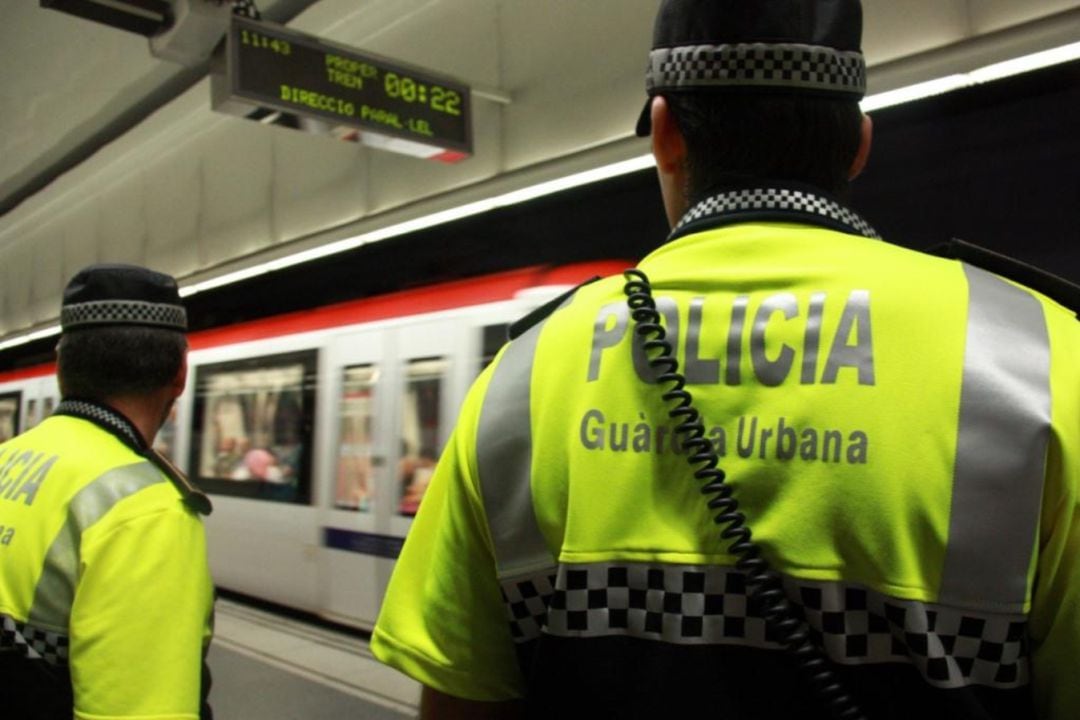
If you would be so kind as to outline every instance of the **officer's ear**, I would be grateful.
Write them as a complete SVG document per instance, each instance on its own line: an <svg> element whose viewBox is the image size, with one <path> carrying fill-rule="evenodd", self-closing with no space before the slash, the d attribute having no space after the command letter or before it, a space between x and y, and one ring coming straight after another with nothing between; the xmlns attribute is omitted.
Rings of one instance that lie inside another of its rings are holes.
<svg viewBox="0 0 1080 720"><path fill-rule="evenodd" d="M63 345L63 337L61 336L55 347L55 359L57 371L56 376L58 389L62 398L66 396L65 387L65 381L64 374L60 371L62 367L60 361L62 345Z"/></svg>
<svg viewBox="0 0 1080 720"><path fill-rule="evenodd" d="M869 115L863 114L860 130L860 141L859 146L848 173L848 180L854 180L864 169L868 161L872 142L873 128L872 120Z"/></svg>
<svg viewBox="0 0 1080 720"><path fill-rule="evenodd" d="M651 132L652 149L657 165L662 172L672 172L685 163L687 149L684 138L667 101L664 96L657 96L652 99L650 111L652 134Z"/></svg>
<svg viewBox="0 0 1080 720"><path fill-rule="evenodd" d="M687 149L685 139L664 96L657 96L652 99L651 110L651 142L661 188L662 197L669 223L674 226L688 207Z"/></svg>

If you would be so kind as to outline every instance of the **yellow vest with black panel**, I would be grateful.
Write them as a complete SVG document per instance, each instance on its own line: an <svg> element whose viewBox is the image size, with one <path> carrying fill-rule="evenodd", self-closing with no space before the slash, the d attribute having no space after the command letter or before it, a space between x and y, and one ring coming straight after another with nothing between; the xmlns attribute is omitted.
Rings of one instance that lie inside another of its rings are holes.
<svg viewBox="0 0 1080 720"><path fill-rule="evenodd" d="M760 543L816 636L870 718L1068 718L1080 716L1080 687L1072 679L1080 658L1080 371L1080 328L1074 314L1044 296L972 266L928 256L884 243L849 209L804 189L775 187L722 193L693 208L668 243L641 261L710 441ZM707 509L629 316L621 277L581 287L560 309L508 345L475 385L402 552L372 640L375 655L443 692L482 701L526 697L537 716L588 711L631 717L708 712L731 718L818 717L822 712L765 624Z"/></svg>
<svg viewBox="0 0 1080 720"><path fill-rule="evenodd" d="M184 502L193 491L179 487L149 458L136 430L126 419L104 406L65 399L55 415L0 447L0 663L8 676L24 680L5 691L5 708L15 707L20 717L73 717L82 720L125 718L184 720L211 717L205 702L204 651L210 641L213 591L207 562L204 529L197 513Z"/></svg>

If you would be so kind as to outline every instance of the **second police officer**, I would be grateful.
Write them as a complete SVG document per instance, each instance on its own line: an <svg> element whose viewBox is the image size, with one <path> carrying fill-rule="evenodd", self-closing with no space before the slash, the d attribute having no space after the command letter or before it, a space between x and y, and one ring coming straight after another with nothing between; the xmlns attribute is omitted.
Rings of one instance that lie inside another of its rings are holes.
<svg viewBox="0 0 1080 720"><path fill-rule="evenodd" d="M152 441L184 387L187 369L186 316L174 278L134 265L95 265L78 272L64 290L57 372L62 398L54 413L32 429L0 445L0 680L3 688L0 715L15 720L118 720L126 718L165 720L210 720L209 677L204 660L212 631L213 593L200 514L210 513L210 501L152 449Z"/></svg>

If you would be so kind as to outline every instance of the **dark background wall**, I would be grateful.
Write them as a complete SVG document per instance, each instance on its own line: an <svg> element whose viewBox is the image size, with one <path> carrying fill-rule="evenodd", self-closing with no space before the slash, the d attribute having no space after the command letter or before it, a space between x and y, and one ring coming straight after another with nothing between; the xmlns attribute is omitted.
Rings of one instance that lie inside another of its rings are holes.
<svg viewBox="0 0 1080 720"><path fill-rule="evenodd" d="M852 202L889 241L921 249L956 236L1050 270L1074 282L1080 282L1080 63L1073 63L875 113L875 140L871 162L863 177L854 184Z"/></svg>

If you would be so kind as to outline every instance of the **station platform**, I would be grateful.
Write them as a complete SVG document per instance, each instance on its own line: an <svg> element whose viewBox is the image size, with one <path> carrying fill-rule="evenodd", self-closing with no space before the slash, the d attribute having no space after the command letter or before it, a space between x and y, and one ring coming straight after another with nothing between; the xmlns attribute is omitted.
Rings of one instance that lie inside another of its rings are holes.
<svg viewBox="0 0 1080 720"><path fill-rule="evenodd" d="M219 598L216 604L215 636L209 655L213 684L210 697L215 717L224 720L337 720L347 717L362 720L401 720L417 717L421 686L405 676L380 664L372 655L365 640L354 635L277 614L230 599Z"/></svg>

